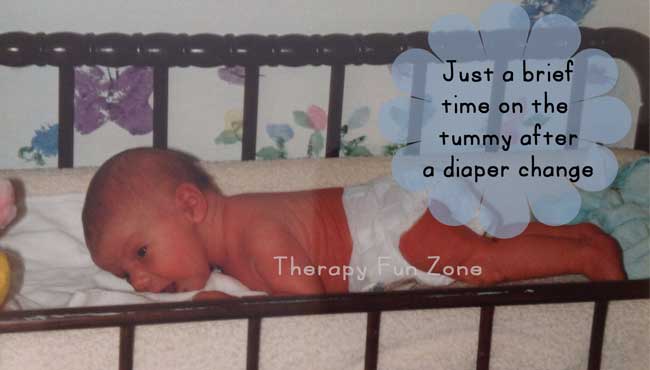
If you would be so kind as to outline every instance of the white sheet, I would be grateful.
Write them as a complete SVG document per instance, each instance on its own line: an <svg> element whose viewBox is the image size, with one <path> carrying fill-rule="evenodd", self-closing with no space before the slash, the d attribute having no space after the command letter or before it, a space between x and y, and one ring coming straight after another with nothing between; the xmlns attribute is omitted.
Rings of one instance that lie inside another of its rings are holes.
<svg viewBox="0 0 650 370"><path fill-rule="evenodd" d="M9 251L12 257L12 268L23 269L22 281L18 281L20 291L11 297L6 305L6 309L28 309L125 304L179 301L190 300L196 292L177 293L173 294L138 293L124 280L100 269L94 265L85 246L81 221L81 216L84 194L77 193L60 195L33 197L26 199L24 216L16 221L0 239L0 247ZM261 294L249 290L235 279L217 272L213 272L204 290L218 290L234 296L243 296Z"/></svg>

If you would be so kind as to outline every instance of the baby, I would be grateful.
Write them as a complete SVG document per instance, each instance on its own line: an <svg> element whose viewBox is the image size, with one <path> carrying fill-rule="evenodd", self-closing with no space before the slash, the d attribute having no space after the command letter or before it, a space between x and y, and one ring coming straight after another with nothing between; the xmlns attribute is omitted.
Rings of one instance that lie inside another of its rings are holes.
<svg viewBox="0 0 650 370"><path fill-rule="evenodd" d="M90 183L82 215L85 239L94 262L100 267L128 281L137 291L160 292L179 292L203 289L213 267L217 267L253 290L264 291L273 295L295 295L365 291L411 277L428 284L444 285L456 280L483 285L515 280L566 274L582 274L593 280L616 280L625 278L617 242L592 224L551 227L532 222L523 233L511 239L496 239L483 236L465 226L447 226L437 221L427 209L427 197L408 192L386 177L370 184L346 188L330 188L297 192L244 194L233 196L224 196L192 158L177 151L140 148L120 152L102 165ZM215 293L202 295L195 298L217 298L225 295ZM392 201L391 209L382 206L387 199Z"/></svg>

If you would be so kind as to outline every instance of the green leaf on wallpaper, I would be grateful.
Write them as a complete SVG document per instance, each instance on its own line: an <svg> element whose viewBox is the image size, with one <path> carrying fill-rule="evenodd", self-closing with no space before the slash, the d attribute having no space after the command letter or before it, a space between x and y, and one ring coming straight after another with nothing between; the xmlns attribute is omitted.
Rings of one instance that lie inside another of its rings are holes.
<svg viewBox="0 0 650 370"><path fill-rule="evenodd" d="M241 141L241 139L237 136L236 131L232 130L223 130L218 137L214 140L215 144L232 144Z"/></svg>
<svg viewBox="0 0 650 370"><path fill-rule="evenodd" d="M355 146L361 143L366 139L366 135L362 135L349 141L348 145L353 146Z"/></svg>
<svg viewBox="0 0 650 370"><path fill-rule="evenodd" d="M33 148L31 147L21 147L18 152L18 155L19 157L24 159L27 155L29 153L33 152Z"/></svg>
<svg viewBox="0 0 650 370"><path fill-rule="evenodd" d="M359 128L366 124L368 121L370 113L369 107L365 106L355 110L351 115L348 121L348 125L350 129L354 129Z"/></svg>
<svg viewBox="0 0 650 370"><path fill-rule="evenodd" d="M34 155L34 159L37 165L42 166L46 165L45 164L45 162L41 153L37 152Z"/></svg>
<svg viewBox="0 0 650 370"><path fill-rule="evenodd" d="M265 160L268 160L279 159L283 157L282 151L276 148L271 146L267 146L259 150L256 154L256 156L261 158Z"/></svg>
<svg viewBox="0 0 650 370"><path fill-rule="evenodd" d="M318 131L314 131L310 137L308 148L308 155L311 157L315 157L319 156L324 147L324 140L323 135Z"/></svg>
<svg viewBox="0 0 650 370"><path fill-rule="evenodd" d="M372 156L372 153L364 146L357 146L353 148L352 148L349 153L348 155L353 157L368 156Z"/></svg>
<svg viewBox="0 0 650 370"><path fill-rule="evenodd" d="M394 156L397 151L407 145L403 144L388 144L383 147L383 155L386 156Z"/></svg>
<svg viewBox="0 0 650 370"><path fill-rule="evenodd" d="M293 113L294 121L300 126L306 128L311 129L312 127L311 121L308 115L303 111L293 111Z"/></svg>
<svg viewBox="0 0 650 370"><path fill-rule="evenodd" d="M523 124L525 126L532 126L537 123L541 124L539 125L544 125L550 118L550 116L547 116L540 113L538 113L529 117Z"/></svg>

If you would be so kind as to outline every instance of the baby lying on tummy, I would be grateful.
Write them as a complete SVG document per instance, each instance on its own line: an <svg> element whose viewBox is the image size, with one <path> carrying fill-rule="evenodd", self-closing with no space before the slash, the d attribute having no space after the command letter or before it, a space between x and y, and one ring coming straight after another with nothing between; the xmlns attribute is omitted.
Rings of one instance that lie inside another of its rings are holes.
<svg viewBox="0 0 650 370"><path fill-rule="evenodd" d="M198 290L203 288L213 268L217 267L249 288L275 295L313 294L364 291L410 277L432 285L445 285L455 280L483 285L515 280L566 274L583 274L593 280L625 279L618 243L592 224L552 227L532 222L523 233L511 239L496 239L483 236L464 226L448 226L440 223L427 211L427 197L403 190L389 178L383 178L366 185L295 192L223 195L191 157L176 151L139 148L125 151L113 157L101 166L90 183L82 215L85 239L93 260L98 266L128 281L136 291L175 292ZM203 292L196 299L227 297L219 292ZM382 236L368 230L379 225Z"/></svg>

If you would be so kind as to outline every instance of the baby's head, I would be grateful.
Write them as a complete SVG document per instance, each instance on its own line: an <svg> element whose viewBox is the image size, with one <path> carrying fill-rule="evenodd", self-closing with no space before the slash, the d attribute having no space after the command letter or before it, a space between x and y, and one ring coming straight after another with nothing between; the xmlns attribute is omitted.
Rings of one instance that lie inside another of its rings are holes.
<svg viewBox="0 0 650 370"><path fill-rule="evenodd" d="M210 267L204 229L211 216L211 200L220 194L208 175L201 169L193 158L180 152L147 148L138 148L124 151L112 157L99 168L90 183L83 208L82 219L86 242L94 262L100 267L120 277L126 278L137 291L170 292L193 290L202 288L210 275Z"/></svg>

